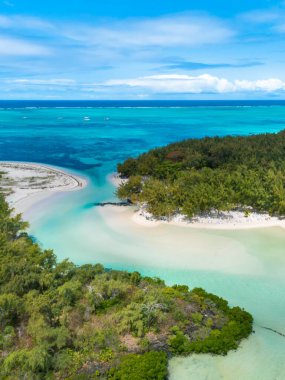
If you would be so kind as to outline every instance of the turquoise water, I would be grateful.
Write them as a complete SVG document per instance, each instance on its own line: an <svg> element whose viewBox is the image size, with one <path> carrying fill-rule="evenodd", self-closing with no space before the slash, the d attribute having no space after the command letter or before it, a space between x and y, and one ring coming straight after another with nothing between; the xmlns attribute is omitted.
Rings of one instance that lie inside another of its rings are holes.
<svg viewBox="0 0 285 380"><path fill-rule="evenodd" d="M126 108L108 107L86 108L81 104L76 108L32 108L32 104L25 108L13 105L0 109L0 160L14 160L40 162L59 166L87 177L89 181L88 187L78 192L56 195L42 202L24 215L31 223L31 232L44 247L53 247L59 259L68 257L76 263L100 262L108 267L140 271L145 274L159 276L169 283L185 283L191 286L201 286L208 290L225 297L233 304L241 305L253 313L255 320L255 334L242 344L241 348L225 357L195 356L184 359L174 359L170 364L171 379L180 380L193 379L198 380L243 379L280 380L285 378L285 338L263 327L267 327L285 334L285 231L277 228L241 231L212 231L166 226L147 228L134 223L128 210L117 212L98 209L92 205L96 202L115 199L114 188L108 180L108 174L114 171L117 163L129 156L134 156L150 148L186 138L232 134L248 134L266 132L277 132L285 127L285 105L220 104L216 105L205 105L201 103L190 107L166 108L159 107L143 108L130 107Z"/></svg>

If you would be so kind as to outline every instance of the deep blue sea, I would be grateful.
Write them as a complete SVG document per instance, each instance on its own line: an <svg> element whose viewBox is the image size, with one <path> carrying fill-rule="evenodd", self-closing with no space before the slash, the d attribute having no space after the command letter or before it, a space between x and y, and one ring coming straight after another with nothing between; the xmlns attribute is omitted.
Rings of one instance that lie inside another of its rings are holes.
<svg viewBox="0 0 285 380"><path fill-rule="evenodd" d="M135 156L151 148L186 138L200 138L204 136L250 134L268 132L277 132L285 127L285 101L163 101L0 101L0 160L11 160L34 161L57 165L83 171L91 169L97 170L97 176L100 177L100 173L115 169L117 162L122 160L129 156Z"/></svg>
<svg viewBox="0 0 285 380"><path fill-rule="evenodd" d="M131 156L136 156L148 149L187 138L200 138L206 136L243 135L280 131L285 128L285 101L51 101L0 101L0 160L38 162L57 166L84 176L89 180L88 187L80 191L56 195L38 205L24 216L30 221L30 232L44 248L53 248L59 259L69 258L78 264L90 262L100 262L108 267L131 270L138 270L145 274L159 276L169 283L185 283L191 286L199 286L227 298L231 304L241 305L254 314L256 334L242 344L239 350L221 358L205 355L173 360L170 366L170 380L285 380L285 338L262 327L269 327L285 334L285 231L279 228L233 231L200 230L166 225L150 228L134 223L131 211L123 210L117 212L99 209L93 206L95 202L115 199L114 189L107 176L116 170L116 164Z"/></svg>

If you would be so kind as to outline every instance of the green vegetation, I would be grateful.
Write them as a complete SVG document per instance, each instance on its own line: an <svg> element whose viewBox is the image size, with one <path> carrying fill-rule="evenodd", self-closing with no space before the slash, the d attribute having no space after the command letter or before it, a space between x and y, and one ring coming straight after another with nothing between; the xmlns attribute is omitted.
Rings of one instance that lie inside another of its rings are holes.
<svg viewBox="0 0 285 380"><path fill-rule="evenodd" d="M213 210L222 211L237 209L243 209L247 215L251 209L281 216L285 216L285 130L277 134L265 134L243 137L220 137L187 140L149 151L135 159L129 158L123 163L118 165L118 172L129 181L119 187L117 193L120 199L128 198L134 203L146 203L148 211L157 217L170 217L177 213L181 213L190 217Z"/></svg>
<svg viewBox="0 0 285 380"><path fill-rule="evenodd" d="M111 370L109 374L111 380L139 380L143 379L152 380L163 380L167 378L167 357L166 353L161 351L157 352L152 351L144 354L138 355L134 354L130 354L123 357L119 366L115 371ZM112 377L112 372L115 374Z"/></svg>
<svg viewBox="0 0 285 380"><path fill-rule="evenodd" d="M194 352L207 352L217 354L226 354L229 350L237 348L240 341L252 332L252 316L238 307L231 308L226 301L201 289L189 290L187 286L166 286L162 280L155 278L143 277L137 272L132 273L104 269L100 264L77 266L68 261L57 263L54 253L49 250L42 250L24 231L28 225L18 216L14 216L0 193L0 379L5 380L27 379L32 380L59 380L64 379L75 380L100 379L123 380L166 380L168 357L173 354L188 354Z"/></svg>

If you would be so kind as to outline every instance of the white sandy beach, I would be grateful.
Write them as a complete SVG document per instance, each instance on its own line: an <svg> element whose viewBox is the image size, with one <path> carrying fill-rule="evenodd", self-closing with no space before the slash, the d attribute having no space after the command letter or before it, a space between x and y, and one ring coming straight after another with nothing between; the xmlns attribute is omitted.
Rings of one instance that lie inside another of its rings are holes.
<svg viewBox="0 0 285 380"><path fill-rule="evenodd" d="M107 176L107 178L108 182L112 184L114 187L118 187L122 184L123 184L128 180L126 179L121 178L119 174L115 172L116 173L112 173Z"/></svg>
<svg viewBox="0 0 285 380"><path fill-rule="evenodd" d="M238 229L261 228L272 227L280 227L285 228L285 219L281 219L277 217L273 217L266 213L251 212L247 217L243 211L226 211L217 213L215 211L199 215L192 218L188 218L184 215L179 214L171 218L164 218L158 219L156 218L146 210L146 205L141 205L133 209L135 210L132 217L132 221L144 227L156 227L163 224L202 229L204 228L209 229L227 229L231 230ZM109 176L109 180L116 188L126 179L121 179L117 173L114 173ZM110 207L117 207L115 206L107 206Z"/></svg>
<svg viewBox="0 0 285 380"><path fill-rule="evenodd" d="M213 212L197 216L192 218L188 218L183 215L177 215L170 219L159 219L155 218L145 210L143 206L134 212L132 219L134 222L147 227L154 227L162 224L166 224L184 227L196 228L219 229L244 229L255 228L278 227L285 228L285 220L277 217L273 217L265 213L252 212L247 216L241 211L228 211L217 213Z"/></svg>
<svg viewBox="0 0 285 380"><path fill-rule="evenodd" d="M14 208L16 212L23 213L33 206L33 205L57 192L74 191L82 189L87 185L87 181L83 178L78 176L72 175L56 168L41 164L21 162L0 162L0 172L4 173L0 182L1 191L6 194L6 198L10 206Z"/></svg>

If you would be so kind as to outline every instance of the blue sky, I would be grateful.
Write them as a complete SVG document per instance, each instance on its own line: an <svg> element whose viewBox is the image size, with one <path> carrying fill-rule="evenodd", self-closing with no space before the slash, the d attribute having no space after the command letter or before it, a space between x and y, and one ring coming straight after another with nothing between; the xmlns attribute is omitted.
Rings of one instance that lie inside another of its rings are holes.
<svg viewBox="0 0 285 380"><path fill-rule="evenodd" d="M142 1L118 0L99 1L95 0L50 0L46 1L24 0L0 0L0 98L5 99L272 99L285 98L285 1L259 0L232 2L225 1L147 0Z"/></svg>

